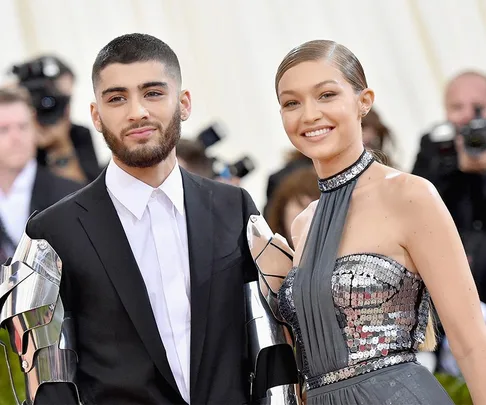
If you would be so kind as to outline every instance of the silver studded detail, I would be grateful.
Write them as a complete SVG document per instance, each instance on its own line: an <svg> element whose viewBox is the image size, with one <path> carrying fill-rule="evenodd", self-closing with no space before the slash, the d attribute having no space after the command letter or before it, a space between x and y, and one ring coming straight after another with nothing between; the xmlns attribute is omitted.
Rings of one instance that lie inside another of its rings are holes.
<svg viewBox="0 0 486 405"><path fill-rule="evenodd" d="M328 192L341 187L348 183L356 178L365 171L374 160L373 156L370 151L365 150L360 157L354 164L347 168L343 171L331 177L324 179L320 179L318 183L321 192Z"/></svg>
<svg viewBox="0 0 486 405"><path fill-rule="evenodd" d="M48 248L49 245L48 244L45 240L40 240L38 243L38 247L40 250L44 250Z"/></svg>

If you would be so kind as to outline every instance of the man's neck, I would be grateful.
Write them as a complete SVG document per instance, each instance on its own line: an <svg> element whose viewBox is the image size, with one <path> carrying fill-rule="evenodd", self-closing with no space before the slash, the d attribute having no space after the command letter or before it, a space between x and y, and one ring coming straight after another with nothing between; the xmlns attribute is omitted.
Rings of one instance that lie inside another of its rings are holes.
<svg viewBox="0 0 486 405"><path fill-rule="evenodd" d="M4 195L8 195L16 179L20 174L23 170L13 170L3 169L5 170L0 170L0 189Z"/></svg>
<svg viewBox="0 0 486 405"><path fill-rule="evenodd" d="M165 160L154 166L146 168L140 168L127 166L117 158L113 157L114 163L126 172L132 176L154 188L159 187L167 178L174 168L176 163L176 159L175 148Z"/></svg>

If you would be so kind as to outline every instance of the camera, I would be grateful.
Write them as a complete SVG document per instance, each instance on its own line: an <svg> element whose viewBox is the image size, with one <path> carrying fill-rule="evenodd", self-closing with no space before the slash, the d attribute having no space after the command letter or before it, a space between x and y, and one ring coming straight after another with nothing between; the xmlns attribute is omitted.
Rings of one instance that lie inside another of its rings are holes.
<svg viewBox="0 0 486 405"><path fill-rule="evenodd" d="M482 118L482 106L475 106L475 117L467 124L462 127L458 130L451 122L445 122L435 126L429 133L429 138L432 144L432 149L434 152L430 154L429 166L432 171L444 175L451 173L457 168L457 153L454 140L457 134L462 135L464 142L464 150L468 155L473 156L486 152L486 119Z"/></svg>
<svg viewBox="0 0 486 405"><path fill-rule="evenodd" d="M29 91L35 109L37 114L37 120L41 126L47 126L52 125L57 122L64 116L66 108L70 100L69 96L64 95L57 90L54 80L58 78L60 74L60 67L55 59L48 57L43 57L23 64L13 66L10 72L17 76L19 83Z"/></svg>
<svg viewBox="0 0 486 405"><path fill-rule="evenodd" d="M230 178L233 177L242 178L248 174L256 168L251 158L246 156L232 164L228 164L223 162L216 158L213 158L213 169L214 177Z"/></svg>
<svg viewBox="0 0 486 405"><path fill-rule="evenodd" d="M486 119L482 118L482 113L483 107L478 105L479 106L475 106L475 117L466 125L460 129L460 133L463 137L464 141L464 147L466 152L471 155L476 155L486 151Z"/></svg>
<svg viewBox="0 0 486 405"><path fill-rule="evenodd" d="M214 177L218 177L229 178L233 177L242 178L251 172L255 169L255 165L252 159L248 156L244 156L243 158L231 164L226 163L218 158L213 157L213 169ZM207 149L224 138L223 132L220 126L216 123L201 131L196 140L201 143L205 149Z"/></svg>

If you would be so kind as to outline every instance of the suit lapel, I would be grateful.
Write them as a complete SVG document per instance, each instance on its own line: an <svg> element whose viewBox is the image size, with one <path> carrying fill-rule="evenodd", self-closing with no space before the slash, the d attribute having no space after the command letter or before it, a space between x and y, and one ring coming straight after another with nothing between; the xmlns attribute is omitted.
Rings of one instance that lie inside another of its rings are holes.
<svg viewBox="0 0 486 405"><path fill-rule="evenodd" d="M51 185L47 177L41 167L38 167L37 169L33 187L31 200L30 205L30 210L29 214L35 211L40 211L44 209L49 206L49 198L51 187Z"/></svg>
<svg viewBox="0 0 486 405"><path fill-rule="evenodd" d="M203 186L198 179L181 169L183 177L186 215L188 234L189 258L191 279L191 323L190 390L192 398L195 389L201 361L206 334L206 327L209 314L210 278L211 280L213 253L213 228L212 195L211 190Z"/></svg>
<svg viewBox="0 0 486 405"><path fill-rule="evenodd" d="M77 203L85 209L79 217L81 223L92 243L126 310L149 354L160 372L176 392L179 392L175 380L171 371L155 320L143 279L116 211L106 189L105 176L106 170L89 186L90 190L78 196Z"/></svg>

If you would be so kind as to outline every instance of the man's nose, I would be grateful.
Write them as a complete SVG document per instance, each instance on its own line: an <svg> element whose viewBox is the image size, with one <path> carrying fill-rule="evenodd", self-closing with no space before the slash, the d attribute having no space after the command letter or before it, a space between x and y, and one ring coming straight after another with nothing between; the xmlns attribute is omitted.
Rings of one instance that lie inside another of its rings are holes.
<svg viewBox="0 0 486 405"><path fill-rule="evenodd" d="M143 104L138 101L139 100L135 100L130 103L129 117L128 117L130 121L141 121L139 120L147 119L149 115L148 111Z"/></svg>

